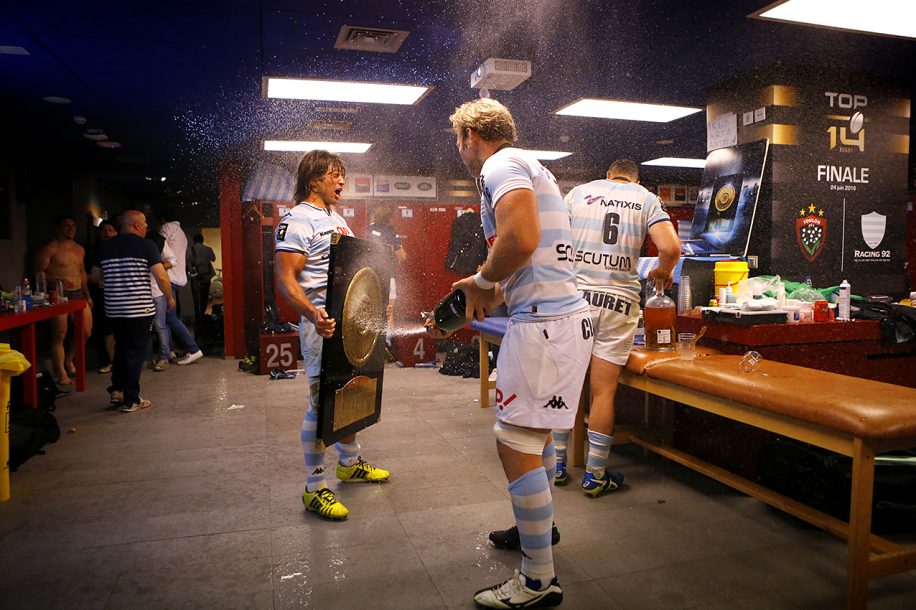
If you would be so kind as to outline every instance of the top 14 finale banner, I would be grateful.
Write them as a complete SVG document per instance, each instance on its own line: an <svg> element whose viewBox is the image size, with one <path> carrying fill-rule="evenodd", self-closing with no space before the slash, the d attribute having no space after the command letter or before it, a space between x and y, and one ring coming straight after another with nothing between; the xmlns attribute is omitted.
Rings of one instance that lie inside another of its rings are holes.
<svg viewBox="0 0 916 610"><path fill-rule="evenodd" d="M775 272L811 276L817 286L830 286L848 278L856 294L905 292L905 228L909 117L910 101L881 83L871 82L865 77L819 75L798 86L798 141L796 145L778 146L774 152L773 217L772 232L780 233L782 248L772 253Z"/></svg>

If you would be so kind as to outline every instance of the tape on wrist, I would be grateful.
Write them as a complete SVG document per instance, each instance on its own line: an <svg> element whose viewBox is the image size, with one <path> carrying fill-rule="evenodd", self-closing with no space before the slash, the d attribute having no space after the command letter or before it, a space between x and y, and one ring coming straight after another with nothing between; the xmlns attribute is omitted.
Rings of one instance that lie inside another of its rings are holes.
<svg viewBox="0 0 916 610"><path fill-rule="evenodd" d="M485 290L491 290L496 286L496 282L494 282L487 280L483 277L481 272L478 271L474 276L474 280L477 286Z"/></svg>

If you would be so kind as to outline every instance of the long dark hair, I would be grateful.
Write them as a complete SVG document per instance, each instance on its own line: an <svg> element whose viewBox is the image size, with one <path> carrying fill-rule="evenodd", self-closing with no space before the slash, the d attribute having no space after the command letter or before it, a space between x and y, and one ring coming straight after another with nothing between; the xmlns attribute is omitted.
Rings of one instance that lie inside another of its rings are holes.
<svg viewBox="0 0 916 610"><path fill-rule="evenodd" d="M305 154L298 165L294 197L296 203L307 200L311 192L310 181L322 179L329 169L335 169L345 176L345 167L341 158L337 155L325 150L312 150Z"/></svg>

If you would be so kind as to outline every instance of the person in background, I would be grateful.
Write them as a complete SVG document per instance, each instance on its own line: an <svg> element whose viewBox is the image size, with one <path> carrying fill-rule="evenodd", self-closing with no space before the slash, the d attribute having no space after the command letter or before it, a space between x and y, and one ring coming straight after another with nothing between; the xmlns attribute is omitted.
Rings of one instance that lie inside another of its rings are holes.
<svg viewBox="0 0 916 610"><path fill-rule="evenodd" d="M69 299L85 299L88 305L80 312L73 315L83 315L84 337L73 337L69 345L64 345L67 334L69 315L64 315L51 319L52 334L51 343L51 354L58 385L69 386L73 384L71 377L76 372L74 364L74 341L83 341L92 334L92 300L89 290L86 271L84 266L85 254L84 248L74 241L76 234L76 223L73 217L65 215L55 219L54 224L56 232L55 238L40 249L36 256L35 265L36 273L45 273L48 290L54 289L58 280L62 283L65 296Z"/></svg>
<svg viewBox="0 0 916 610"><path fill-rule="evenodd" d="M174 344L176 340L187 349L187 354L176 361L178 365L186 365L198 360L203 354L193 336L177 314L177 307L169 309L163 292L156 285L151 285L153 299L155 307L155 316L154 327L159 339L159 356L153 365L153 371L160 372L167 370L171 360L175 359L174 352ZM163 268L169 273L176 268L178 258L167 240L155 240L161 247L160 254ZM175 283L171 282L173 295L177 293L178 288ZM150 281L155 283L155 278L151 276Z"/></svg>
<svg viewBox="0 0 916 610"><path fill-rule="evenodd" d="M453 284L452 288L465 293L467 317L480 320L504 299L510 316L498 362L496 424L497 451L509 482L508 489L517 524L512 528L489 535L497 546L510 547L509 538L523 551L521 570L507 580L477 592L472 599L479 606L497 608L544 608L561 604L564 595L556 577L553 558L553 508L550 484L555 470L555 453L549 430L573 426L592 343L591 322L587 305L577 294L572 259L564 255L572 248L569 217L554 176L529 152L512 146L517 137L514 120L507 108L494 99L480 99L460 105L450 117L456 136L459 155L481 191L481 218L490 253L478 272Z"/></svg>
<svg viewBox="0 0 916 610"><path fill-rule="evenodd" d="M216 259L213 249L204 244L204 236L200 233L196 233L193 237L193 244L190 248L188 260L188 272L192 285L192 291L195 309L195 321L198 337L200 337L203 326L202 322L204 317L209 299L210 286L215 273L213 263Z"/></svg>
<svg viewBox="0 0 916 610"><path fill-rule="evenodd" d="M90 275L89 279L89 288L92 302L93 336L100 349L108 357L108 363L99 368L99 373L106 374L111 373L114 356L114 335L108 320L104 313L103 292L102 286L96 284ZM110 220L106 219L101 221L97 228L98 239L91 251L87 252L84 268L89 274L97 256L98 250L102 243L118 234L117 226ZM49 290L54 289L49 284Z"/></svg>
<svg viewBox="0 0 916 610"><path fill-rule="evenodd" d="M595 337L589 368L590 406L588 432L589 450L585 474L581 482L582 491L593 497L618 488L624 481L623 473L606 470L615 419L614 400L621 370L626 365L638 324L640 293L640 284L636 269L642 243L648 234L659 250L659 265L648 273L649 280L661 279L670 287L674 269L680 257L680 242L673 225L659 198L640 185L638 167L634 162L622 159L611 164L605 178L575 187L566 197L573 233L573 257L579 291L589 304ZM568 478L566 463L567 444L570 430L553 430L557 453L556 485L565 484Z"/></svg>
<svg viewBox="0 0 916 610"><path fill-rule="evenodd" d="M387 244L393 247L396 264L401 264L405 262L408 256L402 245L400 238L390 223L394 208L393 204L386 202L380 202L374 210L373 221L368 228L368 239ZM387 318L387 327L390 331L393 327L393 315L395 303L397 299L397 290L395 277L397 266L392 271L389 289L389 299L386 312Z"/></svg>
<svg viewBox="0 0 916 610"><path fill-rule="evenodd" d="M177 300L178 290L187 284L186 262L187 240L178 220L174 219L171 212L167 211L162 214L163 222L159 230L159 235L163 237L166 243L163 249L163 265L169 276L172 287L172 291ZM180 317L180 310L176 304L175 310L166 310L166 323L169 329L172 340L177 339L188 352L176 361L178 365L188 365L203 357L203 353L193 336L182 321ZM160 344L159 369L154 364L154 370L165 370L172 350L171 343L165 353L166 359L163 364L163 349ZM157 317L160 309L157 308Z"/></svg>
<svg viewBox="0 0 916 610"><path fill-rule="evenodd" d="M448 251L443 265L447 271L465 276L476 272L486 259L487 255L487 245L484 235L479 213L473 207L467 207L456 219L452 225L450 241Z"/></svg>
<svg viewBox="0 0 916 610"><path fill-rule="evenodd" d="M275 271L281 295L300 316L299 332L301 348L310 388L309 405L302 422L300 437L308 479L301 499L306 509L328 519L337 520L345 519L350 512L325 484L325 445L318 437L319 387L323 339L334 335L336 320L329 317L325 307L332 234L353 235L345 219L336 212L335 208L345 183L345 167L340 157L324 150L316 150L305 153L298 166L295 193L296 205L280 220L275 233ZM354 434L341 439L335 446L340 455L335 469L337 478L344 482L386 482L390 475L388 471L372 466L360 456L361 446Z"/></svg>
<svg viewBox="0 0 916 610"><path fill-rule="evenodd" d="M126 210L120 218L120 234L102 243L92 270L94 281L103 287L105 312L113 328L115 340L115 354L109 393L111 405L126 413L150 407L152 402L140 397L140 379L144 362L150 349L152 325L154 310L149 278L151 273L165 296L168 308L174 311L175 304L168 276L163 267L156 245L145 238L148 228L145 214L136 210Z"/></svg>

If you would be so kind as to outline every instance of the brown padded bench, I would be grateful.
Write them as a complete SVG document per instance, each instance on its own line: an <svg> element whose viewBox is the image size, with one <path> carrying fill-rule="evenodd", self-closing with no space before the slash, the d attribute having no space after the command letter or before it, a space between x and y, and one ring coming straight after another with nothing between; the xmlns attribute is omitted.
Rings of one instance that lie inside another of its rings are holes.
<svg viewBox="0 0 916 610"><path fill-rule="evenodd" d="M644 428L619 430L614 435L621 442L629 441L693 469L841 537L848 541L846 608L866 608L869 579L916 569L916 547L901 546L871 533L875 454L916 446L916 389L836 374L803 367L764 360L752 374L739 371L740 355L700 354L695 361L681 360L676 353L633 351L619 382L653 395L851 457L853 464L849 523L844 522L670 446L672 418L669 406L654 415Z"/></svg>

